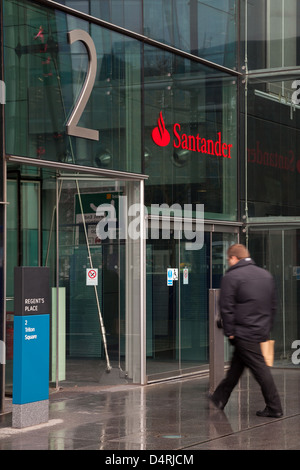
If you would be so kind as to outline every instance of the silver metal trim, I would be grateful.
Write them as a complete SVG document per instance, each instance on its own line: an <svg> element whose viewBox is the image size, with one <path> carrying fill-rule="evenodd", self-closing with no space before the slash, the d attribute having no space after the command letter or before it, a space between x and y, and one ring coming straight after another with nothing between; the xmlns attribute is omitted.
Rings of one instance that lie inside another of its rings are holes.
<svg viewBox="0 0 300 470"><path fill-rule="evenodd" d="M217 386L224 376L224 334L222 329L218 328L216 321L217 317L219 313L219 303L220 289L209 289L209 359L209 388L210 392L214 392Z"/></svg>
<svg viewBox="0 0 300 470"><path fill-rule="evenodd" d="M6 161L27 165L36 166L46 168L53 168L58 171L67 171L78 172L78 176L82 173L87 173L91 175L99 175L100 177L104 177L112 179L130 181L139 181L144 180L150 177L147 175L137 173L123 172L115 170L108 170L91 167L82 166L73 164L66 164L53 161L40 160L32 158L12 155L6 155L5 157Z"/></svg>
<svg viewBox="0 0 300 470"><path fill-rule="evenodd" d="M141 347L140 351L141 371L141 384L144 385L147 383L146 368L146 241L145 237L141 236L140 239L140 317ZM141 206L140 221L141 219L140 226L141 234L143 234L145 229L144 197L144 181L140 181L140 208Z"/></svg>
<svg viewBox="0 0 300 470"><path fill-rule="evenodd" d="M242 226L243 226L243 222L238 222L223 220L204 219L206 218L203 219L204 225L211 226L234 227L238 228ZM148 214L146 217L149 221L154 220L161 220L159 221L169 220L169 219L175 222L177 221L181 221L183 219L180 217L172 216L170 217L166 215L160 215ZM193 222L200 219L198 219L194 217L184 217L184 219L188 222Z"/></svg>

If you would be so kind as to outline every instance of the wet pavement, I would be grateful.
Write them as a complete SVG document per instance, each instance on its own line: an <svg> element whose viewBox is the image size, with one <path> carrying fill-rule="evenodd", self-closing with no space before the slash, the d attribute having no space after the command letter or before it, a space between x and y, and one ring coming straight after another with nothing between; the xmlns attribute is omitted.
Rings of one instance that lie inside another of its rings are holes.
<svg viewBox="0 0 300 470"><path fill-rule="evenodd" d="M207 399L209 384L208 378L193 378L144 386L122 385L101 387L95 386L68 387L50 393L50 409L49 422L29 428L17 429L12 428L11 400L7 398L5 413L0 416L0 450L94 450L117 451L125 450L170 451L192 454L199 450L300 450L300 369L273 370L272 372L281 397L284 412L284 416L278 419L257 417L256 411L264 408L264 403L259 387L249 373L245 373L239 385L234 391L224 412L212 408Z"/></svg>

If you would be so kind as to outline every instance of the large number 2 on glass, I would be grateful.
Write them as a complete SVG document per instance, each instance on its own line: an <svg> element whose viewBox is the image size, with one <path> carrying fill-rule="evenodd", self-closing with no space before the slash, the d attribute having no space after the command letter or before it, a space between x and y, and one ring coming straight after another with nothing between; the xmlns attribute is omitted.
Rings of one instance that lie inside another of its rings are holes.
<svg viewBox="0 0 300 470"><path fill-rule="evenodd" d="M71 136L74 136L92 140L99 140L99 132L96 130L80 127L77 125L91 94L95 81L97 69L97 55L94 43L90 35L86 31L77 29L68 32L68 41L71 45L75 42L80 41L84 44L87 50L89 59L89 65L87 74L81 91L66 125L66 133Z"/></svg>

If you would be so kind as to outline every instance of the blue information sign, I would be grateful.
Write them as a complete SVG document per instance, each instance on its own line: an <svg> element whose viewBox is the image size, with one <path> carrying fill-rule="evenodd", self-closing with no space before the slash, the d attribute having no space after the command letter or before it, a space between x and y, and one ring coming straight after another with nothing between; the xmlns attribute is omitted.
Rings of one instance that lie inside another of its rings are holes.
<svg viewBox="0 0 300 470"><path fill-rule="evenodd" d="M14 333L13 372L13 405L23 405L29 403L38 402L49 399L49 347L50 317L51 305L49 279L49 268L33 267L17 267L15 270L15 300Z"/></svg>
<svg viewBox="0 0 300 470"><path fill-rule="evenodd" d="M19 339L14 342L14 357L13 380L13 404L22 404L49 399L49 321L50 315L42 314L44 315L15 316L14 321L14 336Z"/></svg>
<svg viewBox="0 0 300 470"><path fill-rule="evenodd" d="M167 271L167 286L173 286L173 270L172 268L168 268Z"/></svg>

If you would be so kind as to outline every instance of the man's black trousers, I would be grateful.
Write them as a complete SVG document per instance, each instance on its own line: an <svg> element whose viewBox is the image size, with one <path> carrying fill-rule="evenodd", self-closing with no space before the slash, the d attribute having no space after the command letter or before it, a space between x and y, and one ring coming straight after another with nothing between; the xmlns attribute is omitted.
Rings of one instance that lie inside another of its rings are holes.
<svg viewBox="0 0 300 470"><path fill-rule="evenodd" d="M226 376L217 387L213 395L214 399L223 406L225 406L234 388L237 384L243 372L245 367L248 367L261 388L262 393L267 407L274 412L282 412L281 402L270 369L265 363L263 356L261 352L260 343L253 343L235 337L232 342L235 348L231 362L231 364Z"/></svg>

